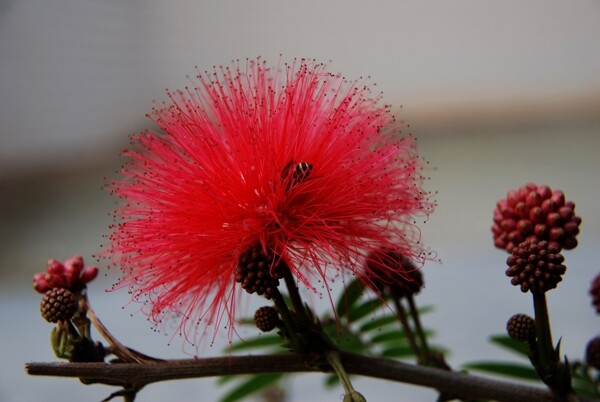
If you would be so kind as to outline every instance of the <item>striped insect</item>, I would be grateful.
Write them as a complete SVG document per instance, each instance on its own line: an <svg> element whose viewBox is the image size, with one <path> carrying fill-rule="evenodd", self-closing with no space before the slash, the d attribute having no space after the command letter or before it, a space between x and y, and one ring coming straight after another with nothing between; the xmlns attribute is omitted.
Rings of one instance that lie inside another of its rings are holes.
<svg viewBox="0 0 600 402"><path fill-rule="evenodd" d="M301 183L306 181L308 179L313 168L312 164L308 162L300 162L298 163L292 160L285 165L282 171L281 178L282 183L286 184L286 190L289 190L293 187Z"/></svg>

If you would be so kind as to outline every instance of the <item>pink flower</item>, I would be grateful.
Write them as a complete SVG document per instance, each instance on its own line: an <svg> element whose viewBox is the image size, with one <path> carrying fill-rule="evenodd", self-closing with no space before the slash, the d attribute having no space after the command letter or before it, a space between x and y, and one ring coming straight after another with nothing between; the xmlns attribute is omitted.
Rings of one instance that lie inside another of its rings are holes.
<svg viewBox="0 0 600 402"><path fill-rule="evenodd" d="M212 72L199 73L192 87L168 93L169 101L155 107L149 117L163 132L143 132L133 137L131 149L123 151L129 162L122 168L123 179L112 184L112 192L124 200L115 214L118 222L110 235L110 251L122 271L122 278L116 286L129 286L134 299L146 301L150 318L157 324L173 314L180 315L182 333L195 335L209 324L220 326L232 324L241 287L235 283L236 266L241 253L258 243L286 262L298 282L319 293L322 287L328 293L330 280L337 275L360 273L368 254L384 247L421 263L426 257L414 219L430 214L435 204L421 187L420 162L414 137L399 138L397 123L387 106L379 106L380 97L371 95L369 86L363 79L349 83L343 77L329 73L323 64L302 59L272 70L259 59L247 61L245 67L215 67Z"/></svg>

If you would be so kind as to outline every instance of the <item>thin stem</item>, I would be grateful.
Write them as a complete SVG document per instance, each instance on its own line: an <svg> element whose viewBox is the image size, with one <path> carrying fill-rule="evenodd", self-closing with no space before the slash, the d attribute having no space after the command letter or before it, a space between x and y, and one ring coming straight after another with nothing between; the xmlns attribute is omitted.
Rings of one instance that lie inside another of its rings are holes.
<svg viewBox="0 0 600 402"><path fill-rule="evenodd" d="M422 352L416 341L415 335L410 326L408 322L407 315L404 308L401 303L400 298L396 296L393 297L394 304L396 308L397 314L398 319L405 333L411 348L417 357L417 361L420 363L424 362Z"/></svg>
<svg viewBox="0 0 600 402"><path fill-rule="evenodd" d="M416 304L412 295L409 295L407 298L411 314L415 327L418 336L420 340L423 351L423 357L425 362L429 361L430 353L427 340L425 333L421 324L420 317Z"/></svg>
<svg viewBox="0 0 600 402"><path fill-rule="evenodd" d="M545 292L532 292L534 305L537 342L537 354L535 356L534 361L538 374L543 382L555 392L569 401L573 400L573 393L570 370L561 362L558 350L555 349L552 338L545 294Z"/></svg>
<svg viewBox="0 0 600 402"><path fill-rule="evenodd" d="M328 362L335 372L343 386L346 393L351 393L354 389L348 376L345 371L343 366L341 363L340 358L338 353L334 351L327 351L326 354L326 358Z"/></svg>
<svg viewBox="0 0 600 402"><path fill-rule="evenodd" d="M300 296L296 282L290 270L286 269L284 272L284 278L290 299L294 308L303 330L308 330L311 326L311 321L307 315L304 305Z"/></svg>
<svg viewBox="0 0 600 402"><path fill-rule="evenodd" d="M156 361L156 359L136 353L125 346L117 339L112 334L104 325L96 315L94 311L86 300L85 305L87 314L94 327L109 344L111 352L125 362L136 363L141 363L145 362Z"/></svg>
<svg viewBox="0 0 600 402"><path fill-rule="evenodd" d="M282 295L276 287L273 288L272 298L279 313L286 329L287 335L292 343L294 345L298 346L300 345L295 322L293 317Z"/></svg>
<svg viewBox="0 0 600 402"><path fill-rule="evenodd" d="M556 364L557 362L555 356L547 308L546 298L544 292L532 292L533 296L537 342L539 361L542 368L547 369L552 364Z"/></svg>

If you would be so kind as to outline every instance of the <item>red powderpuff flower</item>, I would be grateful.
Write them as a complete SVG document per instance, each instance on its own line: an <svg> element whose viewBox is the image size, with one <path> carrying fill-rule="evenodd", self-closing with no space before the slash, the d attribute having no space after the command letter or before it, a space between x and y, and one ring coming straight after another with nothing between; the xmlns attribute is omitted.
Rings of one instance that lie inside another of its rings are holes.
<svg viewBox="0 0 600 402"><path fill-rule="evenodd" d="M414 219L432 212L434 204L422 189L421 164L413 137L398 137L398 125L387 106L379 106L380 96L371 96L369 86L363 79L349 83L343 77L329 73L324 65L302 59L272 70L259 59L247 61L244 69L238 63L231 67L214 67L212 72L199 73L191 87L173 92L166 90L170 100L154 108L149 117L164 133L144 132L133 137L130 149L123 152L129 160L122 169L123 179L112 184L112 191L124 201L115 214L118 222L110 235L110 252L122 271L122 278L116 286L129 286L135 300L144 300L150 317L158 326L168 315L180 315L182 332L188 336L209 324L219 326L232 323L240 289L234 279L240 254L257 244L285 261L298 282L315 291L321 286L329 292L329 280L342 272L359 273L366 256L384 246L421 263L426 257Z"/></svg>

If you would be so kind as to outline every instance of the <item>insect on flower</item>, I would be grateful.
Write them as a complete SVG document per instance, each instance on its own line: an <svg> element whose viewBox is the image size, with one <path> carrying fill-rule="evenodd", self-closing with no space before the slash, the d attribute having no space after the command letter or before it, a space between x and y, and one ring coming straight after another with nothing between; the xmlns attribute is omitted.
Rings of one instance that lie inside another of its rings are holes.
<svg viewBox="0 0 600 402"><path fill-rule="evenodd" d="M285 165L282 171L281 178L282 183L286 183L286 190L290 191L289 190L293 187L309 179L313 166L311 163L305 162L296 163L293 159L287 164Z"/></svg>

